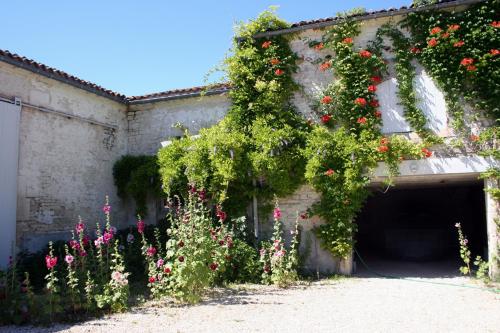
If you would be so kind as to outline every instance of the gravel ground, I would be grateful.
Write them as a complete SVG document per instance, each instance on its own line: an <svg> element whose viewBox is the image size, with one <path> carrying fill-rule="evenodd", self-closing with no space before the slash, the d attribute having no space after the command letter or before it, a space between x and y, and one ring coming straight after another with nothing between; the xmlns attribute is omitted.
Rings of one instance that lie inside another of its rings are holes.
<svg viewBox="0 0 500 333"><path fill-rule="evenodd" d="M244 285L215 291L206 301L194 306L181 306L170 303L153 302L134 308L129 312L73 325L57 325L49 328L19 327L0 327L0 332L123 332L259 332L481 332L500 332L500 294L478 289L449 286L435 283L444 283L478 285L464 277L421 279L414 281L373 278L352 278L336 280L326 280L283 290L268 286Z"/></svg>

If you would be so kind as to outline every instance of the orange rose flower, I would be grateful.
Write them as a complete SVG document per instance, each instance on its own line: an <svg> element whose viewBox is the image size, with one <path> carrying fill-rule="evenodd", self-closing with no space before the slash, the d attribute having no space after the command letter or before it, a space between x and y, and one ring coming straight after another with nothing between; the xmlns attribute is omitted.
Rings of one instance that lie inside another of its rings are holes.
<svg viewBox="0 0 500 333"><path fill-rule="evenodd" d="M327 95L328 96L324 96L321 100L321 103L324 104L328 104L332 102L332 97Z"/></svg>
<svg viewBox="0 0 500 333"><path fill-rule="evenodd" d="M465 44L464 43L463 41L460 41L456 42L452 45L455 47L461 47Z"/></svg>
<svg viewBox="0 0 500 333"><path fill-rule="evenodd" d="M460 27L460 25L456 24L452 24L454 25L449 25L447 30L451 32L457 31Z"/></svg>
<svg viewBox="0 0 500 333"><path fill-rule="evenodd" d="M353 39L351 37L348 37L344 38L342 42L346 44L351 44L353 43Z"/></svg>
<svg viewBox="0 0 500 333"><path fill-rule="evenodd" d="M361 117L357 119L357 123L360 124L366 124L367 120L367 118L365 117Z"/></svg>
<svg viewBox="0 0 500 333"><path fill-rule="evenodd" d="M428 42L428 46L431 47L433 47L437 45L438 43L437 39L435 38L431 38Z"/></svg>
<svg viewBox="0 0 500 333"><path fill-rule="evenodd" d="M322 50L324 48L324 44L321 42L319 43L315 45L314 44L314 49L318 51Z"/></svg>
<svg viewBox="0 0 500 333"><path fill-rule="evenodd" d="M359 55L364 58L370 58L372 55L372 53L366 50L363 50L359 52Z"/></svg>
<svg viewBox="0 0 500 333"><path fill-rule="evenodd" d="M276 69L275 71L275 75L280 76L284 74L284 71L280 69Z"/></svg>
<svg viewBox="0 0 500 333"><path fill-rule="evenodd" d="M270 60L270 62L272 65L276 65L280 63L282 61L278 60L280 59L274 58Z"/></svg>
<svg viewBox="0 0 500 333"><path fill-rule="evenodd" d="M266 41L262 44L262 48L266 49L269 48L272 42L270 41Z"/></svg>
<svg viewBox="0 0 500 333"><path fill-rule="evenodd" d="M322 63L319 67L321 71L324 71L331 67L331 63L329 62L326 62Z"/></svg>
<svg viewBox="0 0 500 333"><path fill-rule="evenodd" d="M438 34L443 30L439 27L435 27L431 29L430 34L433 35Z"/></svg>

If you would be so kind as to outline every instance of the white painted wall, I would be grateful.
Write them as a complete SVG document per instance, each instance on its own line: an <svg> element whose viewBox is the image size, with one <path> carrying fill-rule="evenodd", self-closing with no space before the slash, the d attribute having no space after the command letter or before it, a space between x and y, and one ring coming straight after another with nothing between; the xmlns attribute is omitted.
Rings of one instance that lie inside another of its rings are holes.
<svg viewBox="0 0 500 333"><path fill-rule="evenodd" d="M19 129L21 106L0 101L0 198L0 234L2 239L0 242L0 269L7 267L9 263L9 256L15 257L13 251L15 247L16 237L17 178L18 162L19 134Z"/></svg>

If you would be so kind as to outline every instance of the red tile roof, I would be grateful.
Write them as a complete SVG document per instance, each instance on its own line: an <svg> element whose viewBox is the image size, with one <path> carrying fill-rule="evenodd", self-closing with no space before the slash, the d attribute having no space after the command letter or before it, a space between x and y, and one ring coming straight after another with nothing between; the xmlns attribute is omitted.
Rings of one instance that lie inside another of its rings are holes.
<svg viewBox="0 0 500 333"><path fill-rule="evenodd" d="M132 104L144 103L156 101L161 100L182 98L189 97L200 96L204 94L207 95L221 94L230 91L230 84L224 83L212 85L202 86L172 90L161 92L138 96L134 96L128 97L128 101Z"/></svg>

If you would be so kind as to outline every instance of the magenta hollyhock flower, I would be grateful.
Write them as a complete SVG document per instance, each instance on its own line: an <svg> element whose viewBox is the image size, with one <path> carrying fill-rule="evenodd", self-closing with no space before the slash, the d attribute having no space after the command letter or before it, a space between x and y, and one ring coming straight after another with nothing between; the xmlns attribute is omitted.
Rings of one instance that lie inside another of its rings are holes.
<svg viewBox="0 0 500 333"><path fill-rule="evenodd" d="M277 219L281 218L281 211L277 206L274 210L273 215L275 219Z"/></svg>
<svg viewBox="0 0 500 333"><path fill-rule="evenodd" d="M74 240L70 240L69 242L69 246L73 249L77 249L76 250L80 249L80 245L78 241Z"/></svg>
<svg viewBox="0 0 500 333"><path fill-rule="evenodd" d="M218 220L223 221L227 218L227 214L223 211L219 208L221 207L217 207L217 209L216 216L220 219Z"/></svg>
<svg viewBox="0 0 500 333"><path fill-rule="evenodd" d="M56 266L58 257L52 257L48 255L47 254L45 258L46 264L46 265L49 270Z"/></svg>
<svg viewBox="0 0 500 333"><path fill-rule="evenodd" d="M78 234L82 233L84 231L85 227L86 226L82 223L78 223L77 225L76 223L75 229L77 233Z"/></svg>
<svg viewBox="0 0 500 333"><path fill-rule="evenodd" d="M89 245L90 241L90 237L87 235L85 235L82 240L83 245L85 246Z"/></svg>
<svg viewBox="0 0 500 333"><path fill-rule="evenodd" d="M65 260L68 265L71 265L74 260L74 257L73 256L68 254L68 255L65 256Z"/></svg>
<svg viewBox="0 0 500 333"><path fill-rule="evenodd" d="M156 278L152 276L153 277L149 277L149 281L150 283L154 283L156 280Z"/></svg>
<svg viewBox="0 0 500 333"><path fill-rule="evenodd" d="M147 255L151 257L155 255L157 252L156 248L152 247L149 247L147 250Z"/></svg>
<svg viewBox="0 0 500 333"><path fill-rule="evenodd" d="M87 256L87 252L85 250L81 249L79 250L79 254L82 258L83 257Z"/></svg>
<svg viewBox="0 0 500 333"><path fill-rule="evenodd" d="M109 243L112 239L113 238L113 234L112 232L106 231L103 236L103 241L105 244L109 244Z"/></svg>
<svg viewBox="0 0 500 333"><path fill-rule="evenodd" d="M137 228L139 233L142 234L144 233L145 225L144 221L140 220L137 223Z"/></svg>

